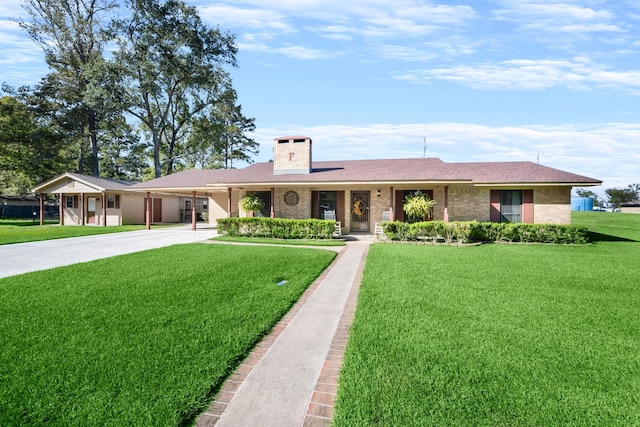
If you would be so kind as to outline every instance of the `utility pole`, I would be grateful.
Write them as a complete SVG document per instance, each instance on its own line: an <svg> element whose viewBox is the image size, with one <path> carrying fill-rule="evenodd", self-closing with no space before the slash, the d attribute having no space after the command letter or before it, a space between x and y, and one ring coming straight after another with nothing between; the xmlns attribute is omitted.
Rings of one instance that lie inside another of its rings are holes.
<svg viewBox="0 0 640 427"><path fill-rule="evenodd" d="M423 158L427 157L426 156L427 145L427 141L426 136L424 137L423 138L424 143L423 148Z"/></svg>

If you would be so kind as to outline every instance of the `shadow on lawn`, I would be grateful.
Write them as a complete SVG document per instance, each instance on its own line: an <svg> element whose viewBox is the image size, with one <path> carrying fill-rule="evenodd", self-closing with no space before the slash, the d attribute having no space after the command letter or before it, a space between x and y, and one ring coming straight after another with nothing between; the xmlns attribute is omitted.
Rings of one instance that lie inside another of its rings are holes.
<svg viewBox="0 0 640 427"><path fill-rule="evenodd" d="M603 242L637 242L639 241L631 239L615 236L589 231L587 235L589 239L592 243Z"/></svg>

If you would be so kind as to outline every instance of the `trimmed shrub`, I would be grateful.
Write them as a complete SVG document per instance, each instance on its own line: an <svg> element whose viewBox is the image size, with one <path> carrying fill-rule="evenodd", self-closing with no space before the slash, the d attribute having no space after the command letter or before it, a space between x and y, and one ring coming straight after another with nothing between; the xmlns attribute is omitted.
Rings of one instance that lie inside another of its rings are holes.
<svg viewBox="0 0 640 427"><path fill-rule="evenodd" d="M275 218L253 217L234 217L230 218L222 218L217 220L218 233L236 237L242 236L276 238L287 239L331 239L335 230L336 221L314 219L304 220Z"/></svg>
<svg viewBox="0 0 640 427"><path fill-rule="evenodd" d="M499 242L545 243L566 244L588 244L588 229L584 227L552 224L530 224L518 223L460 222L429 221L410 224L399 222L382 222L384 234L389 240L406 241L416 241L421 240L442 241L446 243Z"/></svg>

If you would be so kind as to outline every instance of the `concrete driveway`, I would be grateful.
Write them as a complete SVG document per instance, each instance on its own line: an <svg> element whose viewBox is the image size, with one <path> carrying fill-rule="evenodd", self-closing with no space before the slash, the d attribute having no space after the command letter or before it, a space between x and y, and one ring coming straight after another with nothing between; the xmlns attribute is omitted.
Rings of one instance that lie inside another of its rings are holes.
<svg viewBox="0 0 640 427"><path fill-rule="evenodd" d="M206 240L217 235L216 229L202 227L195 231L191 231L191 225L175 227L157 228L145 230L61 239L6 245L0 246L0 278L34 271L41 270L150 249L178 244L198 242Z"/></svg>

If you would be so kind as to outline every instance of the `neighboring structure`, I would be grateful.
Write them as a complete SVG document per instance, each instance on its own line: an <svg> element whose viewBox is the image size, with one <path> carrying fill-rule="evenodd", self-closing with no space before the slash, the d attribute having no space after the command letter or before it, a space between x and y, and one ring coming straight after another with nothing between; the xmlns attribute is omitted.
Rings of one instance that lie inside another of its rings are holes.
<svg viewBox="0 0 640 427"><path fill-rule="evenodd" d="M576 211L592 211L594 206L594 197L571 197L571 210Z"/></svg>
<svg viewBox="0 0 640 427"><path fill-rule="evenodd" d="M40 201L38 197L30 196L16 196L0 195L0 218L25 219L32 218L39 219L40 215ZM45 201L44 210L44 218L57 218L59 205Z"/></svg>
<svg viewBox="0 0 640 427"><path fill-rule="evenodd" d="M265 210L260 215L287 218L322 218L325 210L335 210L337 219L347 231L372 232L375 222L380 220L384 212L390 212L390 219L403 220L403 200L407 194L420 190L436 201L432 219L448 221L465 221L470 220L568 224L571 220L571 188L602 185L602 181L528 162L446 163L436 158L337 161L312 162L312 141L307 136L277 138L274 142L274 161L254 164L243 169L233 170L190 170L129 186L127 191L208 197L209 220L213 225L218 218L247 214L238 210L238 201L246 193L256 193L265 203Z"/></svg>
<svg viewBox="0 0 640 427"><path fill-rule="evenodd" d="M640 199L635 201L623 203L621 205L621 212L624 213L633 213L640 214Z"/></svg>
<svg viewBox="0 0 640 427"><path fill-rule="evenodd" d="M33 191L40 195L41 204L46 194L59 194L60 225L103 225L143 224L147 223L146 214L148 204L150 214L149 223L172 222L180 222L179 196L172 195L156 194L147 201L146 194L142 192L131 192L127 191L135 182L95 177L74 173L65 173L34 188Z"/></svg>

